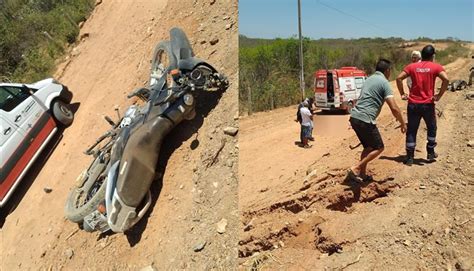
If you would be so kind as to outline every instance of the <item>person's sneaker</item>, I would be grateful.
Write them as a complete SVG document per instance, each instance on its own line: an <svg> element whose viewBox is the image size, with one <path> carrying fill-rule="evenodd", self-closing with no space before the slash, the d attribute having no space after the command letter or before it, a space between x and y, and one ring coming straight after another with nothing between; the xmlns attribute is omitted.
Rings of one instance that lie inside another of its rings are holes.
<svg viewBox="0 0 474 271"><path fill-rule="evenodd" d="M412 166L414 162L414 158L410 156L408 157L407 157L404 163L404 164L408 166Z"/></svg>
<svg viewBox="0 0 474 271"><path fill-rule="evenodd" d="M365 175L367 176L363 177L362 176L363 182L367 183L372 182L374 181L373 177L369 175Z"/></svg>
<svg viewBox="0 0 474 271"><path fill-rule="evenodd" d="M427 156L427 160L430 162L435 162L437 157L438 157L438 154L436 153L428 153Z"/></svg>
<svg viewBox="0 0 474 271"><path fill-rule="evenodd" d="M314 137L309 137L308 140L313 141L315 141Z"/></svg>

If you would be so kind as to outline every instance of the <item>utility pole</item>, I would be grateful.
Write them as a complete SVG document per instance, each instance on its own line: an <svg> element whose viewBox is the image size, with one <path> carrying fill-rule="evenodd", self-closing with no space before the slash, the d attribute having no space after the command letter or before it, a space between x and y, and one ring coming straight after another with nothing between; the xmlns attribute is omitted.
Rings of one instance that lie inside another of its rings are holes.
<svg viewBox="0 0 474 271"><path fill-rule="evenodd" d="M252 97L251 86L249 86L251 85L247 86L248 92L248 114L249 116L252 115Z"/></svg>
<svg viewBox="0 0 474 271"><path fill-rule="evenodd" d="M299 40L300 44L299 48L300 76L300 86L302 98L302 101L305 97L305 88L304 83L303 54L303 42L302 38L301 21L301 0L298 0L298 20L299 36Z"/></svg>

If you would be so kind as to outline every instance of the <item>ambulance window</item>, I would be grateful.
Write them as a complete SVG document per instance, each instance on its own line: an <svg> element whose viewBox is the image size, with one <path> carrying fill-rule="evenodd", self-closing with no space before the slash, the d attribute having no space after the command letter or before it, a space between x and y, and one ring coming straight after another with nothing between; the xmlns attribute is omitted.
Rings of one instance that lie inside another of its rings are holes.
<svg viewBox="0 0 474 271"><path fill-rule="evenodd" d="M11 111L17 106L21 103L27 98L30 96L21 90L21 88L8 86L4 87L0 87L0 109L5 110L3 111L9 112Z"/></svg>
<svg viewBox="0 0 474 271"><path fill-rule="evenodd" d="M325 86L325 81L322 79L318 79L320 80L317 80L316 84L316 88L324 88Z"/></svg>
<svg viewBox="0 0 474 271"><path fill-rule="evenodd" d="M364 78L360 77L356 77L355 80L355 84L357 89L363 88L362 87L362 86L364 82Z"/></svg>

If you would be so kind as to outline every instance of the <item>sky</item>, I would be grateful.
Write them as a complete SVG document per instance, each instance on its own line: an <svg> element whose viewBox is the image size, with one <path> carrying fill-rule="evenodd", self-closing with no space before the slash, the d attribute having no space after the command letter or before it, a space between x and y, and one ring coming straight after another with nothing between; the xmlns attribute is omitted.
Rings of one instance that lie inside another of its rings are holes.
<svg viewBox="0 0 474 271"><path fill-rule="evenodd" d="M474 41L474 0L301 0L302 22L302 30L303 36L315 39L324 38L340 38L381 37L401 37L405 39L413 39L421 36L436 39L440 38L453 37L463 40ZM239 0L239 33L254 38L287 38L298 34L298 21L297 0Z"/></svg>

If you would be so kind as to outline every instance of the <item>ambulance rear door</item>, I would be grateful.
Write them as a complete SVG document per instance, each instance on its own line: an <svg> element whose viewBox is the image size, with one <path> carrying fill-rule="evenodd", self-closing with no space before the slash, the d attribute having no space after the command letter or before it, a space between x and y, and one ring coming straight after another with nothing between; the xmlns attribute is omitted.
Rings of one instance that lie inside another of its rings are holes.
<svg viewBox="0 0 474 271"><path fill-rule="evenodd" d="M317 107L322 108L328 108L326 80L327 80L326 75L327 74L320 73L316 73L315 75L314 82L314 86L315 102Z"/></svg>

